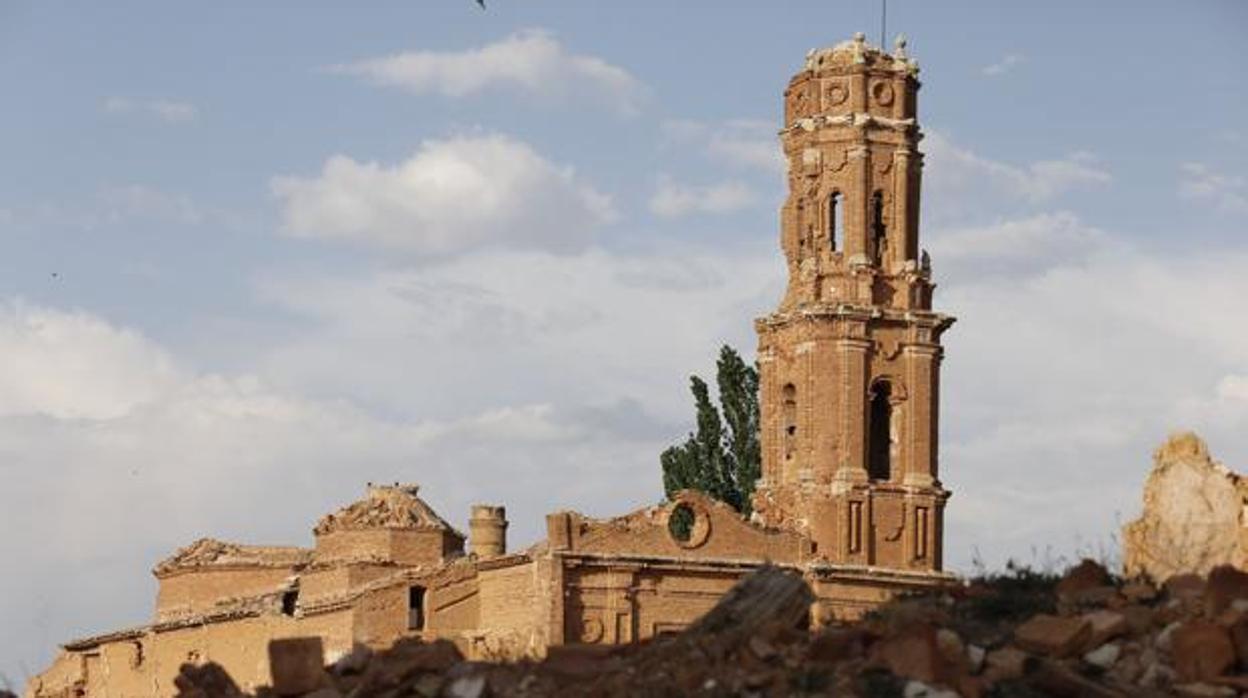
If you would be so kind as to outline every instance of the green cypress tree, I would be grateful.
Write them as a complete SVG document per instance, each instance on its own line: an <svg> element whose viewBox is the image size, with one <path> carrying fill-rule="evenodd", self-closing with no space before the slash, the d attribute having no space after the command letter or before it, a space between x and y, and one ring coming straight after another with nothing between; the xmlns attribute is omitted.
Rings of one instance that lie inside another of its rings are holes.
<svg viewBox="0 0 1248 698"><path fill-rule="evenodd" d="M761 453L758 437L759 417L757 368L746 364L735 350L726 345L721 348L717 364L717 385L719 393L719 408L712 404L707 383L697 376L690 377L696 412L696 430L689 434L685 442L666 449L660 456L665 491L668 497L682 489L698 490L729 504L742 513L749 514L751 510L751 496L761 471Z"/></svg>

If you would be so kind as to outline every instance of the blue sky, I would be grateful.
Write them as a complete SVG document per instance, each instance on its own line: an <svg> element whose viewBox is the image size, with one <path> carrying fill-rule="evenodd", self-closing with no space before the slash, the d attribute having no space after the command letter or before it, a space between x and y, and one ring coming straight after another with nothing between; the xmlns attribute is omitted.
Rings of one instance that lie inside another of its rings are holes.
<svg viewBox="0 0 1248 698"><path fill-rule="evenodd" d="M507 503L517 546L534 541L545 512L569 506L602 516L658 499L657 453L690 427L686 376L708 370L720 342L752 349L751 319L776 304L783 284L776 216L784 185L775 139L783 88L808 49L840 42L859 29L878 42L878 2L488 2L370 2L367 11L337 3L153 3L0 2L0 267L0 504L0 556L21 573L0 579L0 672L16 684L44 665L59 640L146 620L155 589L147 570L162 556L204 534L253 542L307 543L315 517L360 495L366 480L416 480L447 519L462 521L475 500ZM1241 2L971 3L892 0L888 35L903 31L922 67L921 121L927 133L922 232L940 283L936 305L961 318L946 339L941 476L953 490L946 542L951 567L1097 550L1135 510L1151 450L1172 428L1196 427L1231 468L1248 465L1248 330L1241 321L1248 218L1248 6Z"/></svg>

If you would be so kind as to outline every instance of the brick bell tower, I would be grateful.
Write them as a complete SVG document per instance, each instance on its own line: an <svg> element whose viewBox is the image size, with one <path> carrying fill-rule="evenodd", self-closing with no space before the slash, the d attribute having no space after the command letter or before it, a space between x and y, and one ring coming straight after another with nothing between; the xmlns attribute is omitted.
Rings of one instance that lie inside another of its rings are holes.
<svg viewBox="0 0 1248 698"><path fill-rule="evenodd" d="M754 505L764 524L803 531L814 539L817 554L831 563L923 571L941 570L944 505L949 496L938 480L937 456L940 337L955 319L930 310L934 286L926 252L920 252L918 227L922 158L916 112L918 65L906 56L904 40L899 38L892 54L868 45L860 33L848 42L808 53L803 69L792 78L785 93L785 123L780 135L788 164L789 195L781 210L781 244L788 265L788 288L777 311L755 321L759 342L762 470Z"/></svg>

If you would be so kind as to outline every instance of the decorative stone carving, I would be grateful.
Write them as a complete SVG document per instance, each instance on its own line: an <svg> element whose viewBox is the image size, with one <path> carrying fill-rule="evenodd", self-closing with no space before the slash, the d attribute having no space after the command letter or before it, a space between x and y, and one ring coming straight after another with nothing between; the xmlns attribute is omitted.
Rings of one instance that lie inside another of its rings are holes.
<svg viewBox="0 0 1248 698"><path fill-rule="evenodd" d="M878 105L887 107L892 105L894 98L894 94L892 86L888 81L875 81L871 87L871 95L873 99Z"/></svg>
<svg viewBox="0 0 1248 698"><path fill-rule="evenodd" d="M841 81L830 81L825 86L823 92L823 108L829 109L843 104L848 98L849 93L847 85Z"/></svg>
<svg viewBox="0 0 1248 698"><path fill-rule="evenodd" d="M605 635L605 627L602 620L599 617L590 615L582 619L580 638L581 643L594 644L602 642Z"/></svg>

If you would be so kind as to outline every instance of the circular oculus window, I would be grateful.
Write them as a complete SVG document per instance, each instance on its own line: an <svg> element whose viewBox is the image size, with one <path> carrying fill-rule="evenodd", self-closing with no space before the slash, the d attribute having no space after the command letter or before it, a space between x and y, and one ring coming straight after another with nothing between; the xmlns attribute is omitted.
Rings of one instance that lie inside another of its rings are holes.
<svg viewBox="0 0 1248 698"><path fill-rule="evenodd" d="M709 514L702 506L689 501L682 501L678 500L671 505L668 510L666 523L669 535L676 544L687 549L695 548L703 544L709 536L710 530Z"/></svg>

